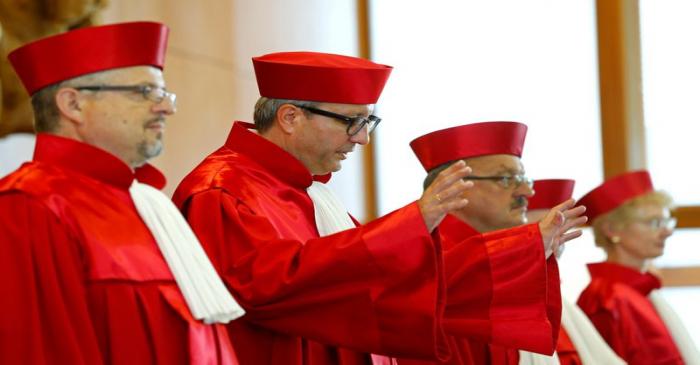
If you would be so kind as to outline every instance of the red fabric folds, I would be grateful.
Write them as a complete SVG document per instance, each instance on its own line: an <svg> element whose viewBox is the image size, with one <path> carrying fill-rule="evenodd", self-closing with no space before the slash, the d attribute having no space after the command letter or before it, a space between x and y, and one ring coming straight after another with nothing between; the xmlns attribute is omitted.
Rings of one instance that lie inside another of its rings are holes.
<svg viewBox="0 0 700 365"><path fill-rule="evenodd" d="M583 364L575 347L564 328L562 326L559 336L556 351L561 365L583 365Z"/></svg>
<svg viewBox="0 0 700 365"><path fill-rule="evenodd" d="M413 204L364 226L319 238L315 227L312 203L305 191L313 179L303 165L281 149L236 123L224 147L213 153L186 178L177 189L174 200L182 209L234 296L247 311L247 315L227 326L242 364L369 364L369 353L422 358L446 358L448 349L439 323L444 302L444 289L440 246L427 232L417 205Z"/></svg>
<svg viewBox="0 0 700 365"><path fill-rule="evenodd" d="M226 333L221 326L209 326L194 320L151 234L136 212L127 189L134 177L130 169L115 157L88 145L54 136L39 135L34 160L0 181L0 248L3 253L0 257L0 290L4 294L0 304L0 364L237 364Z"/></svg>
<svg viewBox="0 0 700 365"><path fill-rule="evenodd" d="M450 360L439 364L465 365L470 364L517 364L519 359L518 349L549 354L553 353L560 323L561 303L556 259L545 260L542 241L538 226L534 224L484 234L480 234L471 227L449 214L439 227L444 248L445 274L448 292L444 323L451 351ZM427 363L400 359L400 365Z"/></svg>
<svg viewBox="0 0 700 365"><path fill-rule="evenodd" d="M664 323L647 296L654 289L658 289L661 285L658 278L648 273L642 273L635 269L612 263L588 264L592 281L579 297L578 304L613 350L622 358L630 364L650 365L671 364L684 364L681 355Z"/></svg>

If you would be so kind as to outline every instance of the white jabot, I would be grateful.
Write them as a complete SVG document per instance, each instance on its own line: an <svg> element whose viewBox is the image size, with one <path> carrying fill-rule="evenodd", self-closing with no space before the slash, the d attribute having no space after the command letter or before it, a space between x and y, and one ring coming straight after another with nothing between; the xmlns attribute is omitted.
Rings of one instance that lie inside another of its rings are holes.
<svg viewBox="0 0 700 365"><path fill-rule="evenodd" d="M320 236L325 236L355 227L355 225L348 213L346 208L329 187L322 183L314 181L311 186L307 187L307 192L313 203L314 207L315 220L317 229Z"/></svg>
<svg viewBox="0 0 700 365"><path fill-rule="evenodd" d="M562 299L562 320L561 325L566 331L584 365L595 365L599 364L614 365L622 365L626 364L607 344L582 310L575 304L566 299Z"/></svg>
<svg viewBox="0 0 700 365"><path fill-rule="evenodd" d="M684 326L682 321L662 295L658 290L654 290L649 294L649 298L661 318L667 327L686 364L691 365L696 365L700 364L700 353L696 345Z"/></svg>
<svg viewBox="0 0 700 365"><path fill-rule="evenodd" d="M552 356L548 356L540 354L524 351L520 350L519 353L519 365L559 365L560 363L556 351Z"/></svg>
<svg viewBox="0 0 700 365"><path fill-rule="evenodd" d="M172 202L160 191L150 186L134 181L129 190L131 196L139 214L153 235L183 295L194 318L201 320L208 324L215 323L226 323L245 314L243 310L231 295L226 288L190 227Z"/></svg>

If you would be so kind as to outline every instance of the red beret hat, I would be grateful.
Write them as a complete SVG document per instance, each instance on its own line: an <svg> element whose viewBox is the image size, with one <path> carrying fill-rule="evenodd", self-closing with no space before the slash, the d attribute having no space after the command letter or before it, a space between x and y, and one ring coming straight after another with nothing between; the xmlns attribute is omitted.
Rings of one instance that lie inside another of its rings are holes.
<svg viewBox="0 0 700 365"><path fill-rule="evenodd" d="M416 155L427 172L447 162L466 158L498 154L508 154L521 157L527 130L527 126L517 122L482 122L444 129L429 133L413 140L410 145Z"/></svg>
<svg viewBox="0 0 700 365"><path fill-rule="evenodd" d="M533 187L535 194L534 196L528 199L528 209L550 209L559 204L571 198L575 184L575 180L565 179L546 179L544 180L536 180Z"/></svg>
<svg viewBox="0 0 700 365"><path fill-rule="evenodd" d="M132 22L82 28L41 39L25 45L11 52L8 57L30 95L47 86L83 75L106 70L132 66L151 65L162 69L167 45L168 28L163 24L151 22Z"/></svg>
<svg viewBox="0 0 700 365"><path fill-rule="evenodd" d="M324 102L348 104L376 104L392 69L391 66L377 64L367 60L359 58L333 54L309 52L284 52L269 54L253 58L253 63L260 95L269 98Z"/></svg>
<svg viewBox="0 0 700 365"><path fill-rule="evenodd" d="M585 195L578 201L578 205L586 206L587 210L586 213L591 223L599 216L609 212L631 199L654 191L654 189L650 175L647 170L641 170L626 173L619 175L608 180Z"/></svg>

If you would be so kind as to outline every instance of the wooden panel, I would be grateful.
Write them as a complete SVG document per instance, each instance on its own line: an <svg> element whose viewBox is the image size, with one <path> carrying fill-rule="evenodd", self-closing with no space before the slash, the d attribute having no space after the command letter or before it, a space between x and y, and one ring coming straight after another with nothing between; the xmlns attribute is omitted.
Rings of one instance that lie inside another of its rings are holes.
<svg viewBox="0 0 700 365"><path fill-rule="evenodd" d="M695 266L693 267L662 268L658 268L661 274L663 285L667 287L677 287L700 286L700 267Z"/></svg>
<svg viewBox="0 0 700 365"><path fill-rule="evenodd" d="M680 207L676 208L673 214L678 220L678 227L683 228L700 227L700 206L687 206L685 207Z"/></svg>
<svg viewBox="0 0 700 365"><path fill-rule="evenodd" d="M597 19L600 83L601 113L604 174L606 178L634 169L645 167L645 145L642 102L639 27L639 11L638 0L597 0Z"/></svg>
<svg viewBox="0 0 700 365"><path fill-rule="evenodd" d="M363 181L365 196L365 220L370 221L378 217L377 183L375 157L375 150L376 138L375 141L363 146L363 157L364 177ZM358 38L358 44L359 56L367 59L371 59L370 21L369 16L369 7L368 0L357 0Z"/></svg>

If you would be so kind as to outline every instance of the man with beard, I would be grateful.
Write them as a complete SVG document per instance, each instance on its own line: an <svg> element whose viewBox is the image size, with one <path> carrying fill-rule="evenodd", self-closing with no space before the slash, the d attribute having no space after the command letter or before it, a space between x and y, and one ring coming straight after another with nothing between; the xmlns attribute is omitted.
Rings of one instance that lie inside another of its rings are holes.
<svg viewBox="0 0 700 365"><path fill-rule="evenodd" d="M260 96L255 108L255 126L236 121L224 146L211 154L182 181L173 199L181 207L233 294L249 313L228 327L242 364L381 364L391 360L370 353L422 359L446 358L448 349L443 335L444 275L441 244L430 235L447 213L463 208L467 203L461 194L473 184L462 180L470 171L462 161L451 165L441 173L416 202L360 227L325 184L355 146L369 143L369 135L381 119L371 114L392 68L354 57L310 52L284 52L253 58ZM459 288L474 297L459 312L468 319L462 327L481 332L490 315L488 302L480 299L487 284L478 286L466 275ZM548 229L548 245L566 232L565 224ZM468 274L473 265L462 261L459 266ZM532 329L537 337L542 327Z"/></svg>
<svg viewBox="0 0 700 365"><path fill-rule="evenodd" d="M162 72L168 31L164 25L150 22L136 22L84 28L33 42L14 51L8 56L32 99L38 136L33 160L0 181L0 268L2 300L0 304L0 364L237 364L223 324L243 314L220 280L197 240L176 208L158 189L166 184L163 175L145 162L161 153L165 118L175 112L175 95L166 90Z"/></svg>
<svg viewBox="0 0 700 365"><path fill-rule="evenodd" d="M524 168L520 160L527 129L524 124L513 122L485 122L464 125L432 132L411 141L411 147L428 174L423 185L428 187L442 171L456 161L465 161L472 169L472 174L464 179L475 183L473 188L463 193L463 197L469 200L469 205L452 212L443 220L438 229L445 248L445 273L448 278L446 318L464 301L458 282L448 279L460 271L456 263L475 260L473 256L467 256L454 248L475 245L482 248L485 263L481 275L471 275L474 282L488 282L483 279L491 277L493 288L500 288L487 298L494 314L489 323L491 334L488 338L468 336L455 327L446 327L453 351L453 358L449 364L519 364L518 348L551 355L555 348L559 331L561 303L557 263L552 253L561 244L580 235L580 230L563 235L555 246L549 246L546 241L517 239L496 240L492 238L505 238L519 231L528 232L531 237L539 237L553 221L564 220L573 226L584 224L583 207L571 209L575 203L571 199L554 207L540 223L525 225L528 198L533 196L532 180L525 176ZM537 318L527 321L533 313L538 313Z"/></svg>

